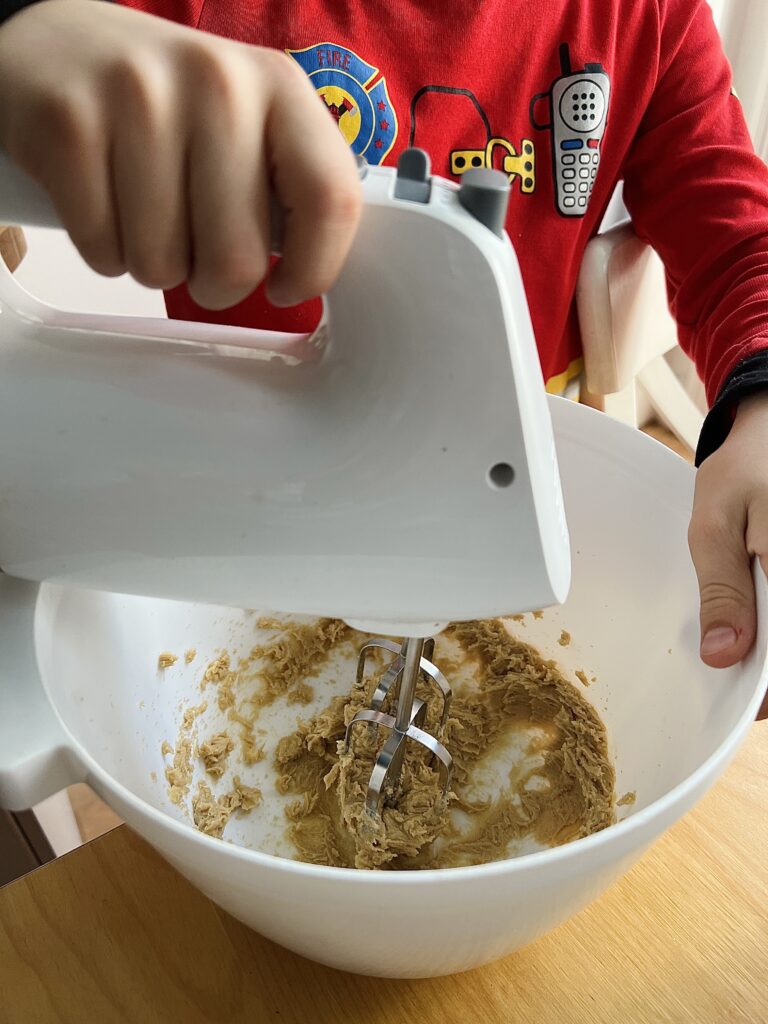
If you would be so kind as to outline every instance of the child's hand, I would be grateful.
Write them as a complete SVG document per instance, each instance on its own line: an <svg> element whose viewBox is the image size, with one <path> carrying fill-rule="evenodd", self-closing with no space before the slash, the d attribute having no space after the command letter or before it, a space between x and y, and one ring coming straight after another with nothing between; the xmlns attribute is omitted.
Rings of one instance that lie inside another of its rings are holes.
<svg viewBox="0 0 768 1024"><path fill-rule="evenodd" d="M286 211L283 258L269 285L274 302L286 306L325 292L339 272L353 237L359 212L360 190L354 158L303 72L282 53L226 40L98 0L44 0L16 14L0 30L0 146L49 192L64 226L90 267L108 276L128 272L149 287L170 288L187 280L194 300L209 308L223 308L243 299L265 278L269 255L269 183Z"/></svg>
<svg viewBox="0 0 768 1024"><path fill-rule="evenodd" d="M735 422L725 443L703 463L698 472L689 541L701 591L701 657L708 665L722 669L737 663L748 653L754 641L756 628L755 597L750 565L751 556L758 556L764 571L768 571L768 393L761 393L744 400L740 405ZM768 717L768 697L759 716Z"/></svg>

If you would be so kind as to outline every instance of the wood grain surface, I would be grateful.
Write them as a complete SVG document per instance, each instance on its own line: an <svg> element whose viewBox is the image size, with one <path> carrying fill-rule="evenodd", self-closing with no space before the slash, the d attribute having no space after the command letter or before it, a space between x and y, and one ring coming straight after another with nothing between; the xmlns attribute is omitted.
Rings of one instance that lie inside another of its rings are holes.
<svg viewBox="0 0 768 1024"><path fill-rule="evenodd" d="M82 840L88 842L101 836L122 823L118 815L99 798L90 787L83 783L79 783L68 787L67 791L69 799Z"/></svg>
<svg viewBox="0 0 768 1024"><path fill-rule="evenodd" d="M12 272L16 270L26 254L27 250L26 241L22 229L17 227L0 225L0 256Z"/></svg>
<svg viewBox="0 0 768 1024"><path fill-rule="evenodd" d="M712 793L658 843L639 865L595 904L533 946L489 967L443 980L398 982L361 978L323 968L284 951L231 919L195 890L125 826L0 890L0 1021L4 1024L117 1024L241 1024L273 1021L285 1024L506 1024L519 1021L525 1024L745 1024L768 1021L768 724L757 724L732 768Z"/></svg>

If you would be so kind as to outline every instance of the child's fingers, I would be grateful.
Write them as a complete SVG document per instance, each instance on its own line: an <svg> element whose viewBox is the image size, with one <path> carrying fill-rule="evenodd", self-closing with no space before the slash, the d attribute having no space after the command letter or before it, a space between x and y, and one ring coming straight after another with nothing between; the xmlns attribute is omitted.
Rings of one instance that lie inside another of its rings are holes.
<svg viewBox="0 0 768 1024"><path fill-rule="evenodd" d="M126 270L115 214L110 176L108 136L95 98L74 90L62 89L61 94L38 102L34 130L23 134L20 147L11 154L26 171L46 189L61 221L84 260L97 272L107 276L118 276Z"/></svg>
<svg viewBox="0 0 768 1024"><path fill-rule="evenodd" d="M112 156L115 201L117 206L123 252L128 271L141 283L152 288L172 288L186 280L190 263L185 171L185 135L179 126L176 90L163 69L126 63L113 78L112 87L115 133Z"/></svg>
<svg viewBox="0 0 768 1024"><path fill-rule="evenodd" d="M267 140L273 186L286 214L281 260L270 279L268 291L271 300L279 305L292 305L325 292L334 282L349 251L358 222L361 204L360 184L354 159L332 118L323 108L306 76L289 59L276 54L273 94L267 125Z"/></svg>
<svg viewBox="0 0 768 1024"><path fill-rule="evenodd" d="M299 67L283 54L206 35L109 4L37 4L4 26L0 46L0 92L15 102L0 104L0 143L48 189L63 222L87 262L102 273L117 274L128 268L143 283L168 289L186 277L193 298L208 308L225 308L246 297L267 273L269 240L268 194L273 185L286 212L282 260L272 283L272 293L280 304L296 303L326 290L336 278L354 236L361 196L354 160L332 119ZM42 37L57 60L34 62ZM13 136L18 136L28 153L13 152Z"/></svg>
<svg viewBox="0 0 768 1024"><path fill-rule="evenodd" d="M190 110L193 126L189 156L189 204L192 220L193 255L189 289L193 299L205 308L220 309L233 305L248 296L266 276L269 258L268 183L263 145L265 89L258 74L234 56L226 67L215 62L200 68L200 91L195 94L195 110Z"/></svg>
<svg viewBox="0 0 768 1024"><path fill-rule="evenodd" d="M711 667L724 668L735 664L744 658L754 643L756 628L755 599L750 557L746 544L746 510L743 506L728 508L719 504L714 493L711 501L705 487L703 499L697 483L697 496L689 530L689 544L699 583L700 595L701 659Z"/></svg>

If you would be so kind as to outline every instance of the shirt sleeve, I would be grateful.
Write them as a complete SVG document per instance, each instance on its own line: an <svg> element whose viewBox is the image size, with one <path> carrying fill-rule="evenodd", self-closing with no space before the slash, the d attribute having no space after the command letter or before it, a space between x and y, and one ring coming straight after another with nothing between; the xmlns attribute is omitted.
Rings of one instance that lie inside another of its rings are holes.
<svg viewBox="0 0 768 1024"><path fill-rule="evenodd" d="M763 349L739 363L726 380L716 400L705 419L696 451L695 463L697 467L722 444L730 431L740 401L755 393L768 391L768 349Z"/></svg>
<svg viewBox="0 0 768 1024"><path fill-rule="evenodd" d="M200 19L205 0L116 0L120 5L151 14L188 26L196 27Z"/></svg>
<svg viewBox="0 0 768 1024"><path fill-rule="evenodd" d="M751 360L768 349L768 169L754 152L739 100L732 87L732 74L708 5L704 0L658 0L660 43L656 86L624 165L624 199L637 234L657 251L665 265L670 308L677 321L680 345L694 361L705 384L709 405L715 405L728 380L732 401L740 389L735 384L744 377L739 367L748 366L748 390L757 389L756 367L768 367L768 360ZM709 440L699 453L702 458L725 438L730 425L725 402L710 421Z"/></svg>

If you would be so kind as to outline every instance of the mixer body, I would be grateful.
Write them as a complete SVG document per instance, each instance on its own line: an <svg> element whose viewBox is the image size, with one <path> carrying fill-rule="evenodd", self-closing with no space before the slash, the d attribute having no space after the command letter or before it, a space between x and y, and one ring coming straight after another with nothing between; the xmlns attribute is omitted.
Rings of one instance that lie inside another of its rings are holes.
<svg viewBox="0 0 768 1024"><path fill-rule="evenodd" d="M467 209L457 185L418 171L370 167L363 180L364 206L360 228L342 276L325 300L325 323L319 338L148 319L64 313L33 299L3 270L0 274L0 565L9 575L121 592L345 618L364 628L389 635L427 635L451 620L511 613L563 601L569 588L570 556L551 424L519 266L508 238L482 223L483 182L474 183L480 217ZM10 219L24 187L8 190L8 164L0 168L0 219Z"/></svg>

